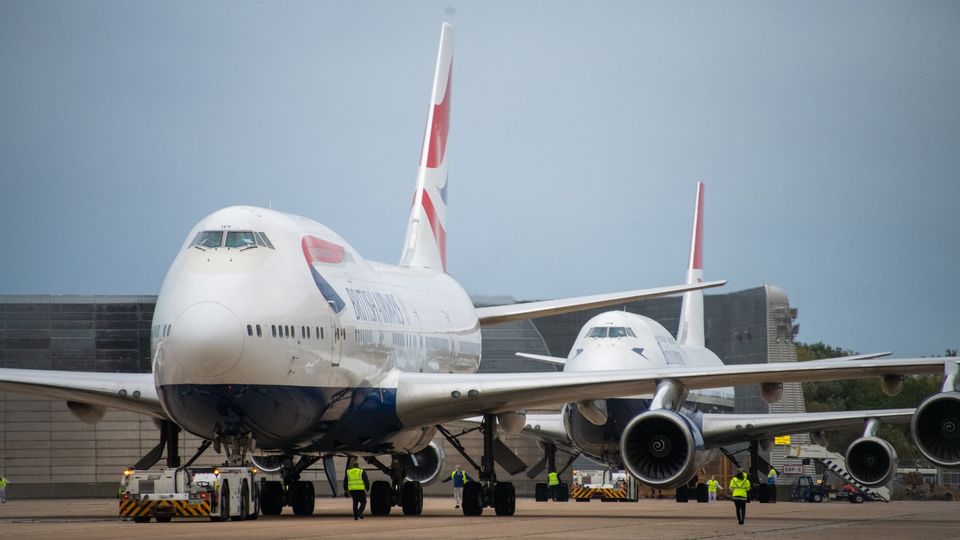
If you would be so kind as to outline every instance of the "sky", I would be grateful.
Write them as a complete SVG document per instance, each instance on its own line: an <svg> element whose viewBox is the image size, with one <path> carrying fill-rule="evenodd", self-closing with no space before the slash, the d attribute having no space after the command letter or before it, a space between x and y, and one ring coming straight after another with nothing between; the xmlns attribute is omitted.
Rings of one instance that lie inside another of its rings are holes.
<svg viewBox="0 0 960 540"><path fill-rule="evenodd" d="M190 227L215 209L238 204L266 206L314 219L334 229L370 260L398 262L415 178L440 27L445 19L455 25L447 226L447 270L472 294L508 294L521 299L553 298L676 284L684 281L696 181L705 181L705 277L728 280L727 292L771 284L783 288L799 312L799 341L819 341L861 352L892 350L900 357L930 355L960 346L960 287L957 283L960 173L960 3L947 1L592 2L0 1L0 227L6 244L0 259L0 294L155 294Z"/></svg>

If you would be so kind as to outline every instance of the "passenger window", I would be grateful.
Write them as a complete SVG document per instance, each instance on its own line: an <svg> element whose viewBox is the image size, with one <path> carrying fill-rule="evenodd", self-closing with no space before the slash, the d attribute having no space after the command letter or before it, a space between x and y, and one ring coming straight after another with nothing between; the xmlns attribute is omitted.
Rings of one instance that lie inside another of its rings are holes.
<svg viewBox="0 0 960 540"><path fill-rule="evenodd" d="M262 337L261 325L257 324L256 327L256 331L257 337Z"/></svg>
<svg viewBox="0 0 960 540"><path fill-rule="evenodd" d="M311 339L311 329L308 327L306 327L306 335L307 339Z"/></svg>
<svg viewBox="0 0 960 540"><path fill-rule="evenodd" d="M204 231L199 234L193 245L208 248L217 248L222 246L223 231Z"/></svg>
<svg viewBox="0 0 960 540"><path fill-rule="evenodd" d="M275 325L271 325L272 336L275 338L277 337L276 327Z"/></svg>
<svg viewBox="0 0 960 540"><path fill-rule="evenodd" d="M320 338L321 340L324 339L324 329L322 328L319 329Z"/></svg>
<svg viewBox="0 0 960 540"><path fill-rule="evenodd" d="M259 233L263 241L266 245L266 247L270 248L271 249L275 249L273 245L270 241L265 233L261 232Z"/></svg>
<svg viewBox="0 0 960 540"><path fill-rule="evenodd" d="M251 325L249 323L246 327L248 336L252 336L253 334L253 330Z"/></svg>
<svg viewBox="0 0 960 540"><path fill-rule="evenodd" d="M226 237L225 247L230 248L252 248L256 247L256 242L253 233L250 231L228 231Z"/></svg>
<svg viewBox="0 0 960 540"><path fill-rule="evenodd" d="M598 338L602 338L607 337L607 333L608 327L596 327L592 329L588 332L588 337Z"/></svg>

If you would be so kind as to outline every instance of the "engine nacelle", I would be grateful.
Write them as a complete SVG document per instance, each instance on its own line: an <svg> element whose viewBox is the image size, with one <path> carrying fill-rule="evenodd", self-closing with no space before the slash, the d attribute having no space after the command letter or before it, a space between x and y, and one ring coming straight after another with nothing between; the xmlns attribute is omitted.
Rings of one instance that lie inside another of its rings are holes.
<svg viewBox="0 0 960 540"><path fill-rule="evenodd" d="M424 485L431 484L438 478L443 467L445 455L442 448L435 442L430 442L428 446L418 452L409 455L410 461L407 471L406 479L410 481L417 481Z"/></svg>
<svg viewBox="0 0 960 540"><path fill-rule="evenodd" d="M914 440L920 452L929 460L937 465L945 467L960 467L960 393L952 391L939 393L929 397L918 406L911 423L911 429Z"/></svg>
<svg viewBox="0 0 960 540"><path fill-rule="evenodd" d="M253 464L261 471L271 473L280 471L285 459L289 462L292 459L288 456L257 455L251 454L249 457Z"/></svg>
<svg viewBox="0 0 960 540"><path fill-rule="evenodd" d="M876 487L885 485L892 480L896 472L897 466L897 455L895 450L889 442L877 437L867 436L855 440L848 448L846 455L846 467L851 476L860 483L868 487Z"/></svg>
<svg viewBox="0 0 960 540"><path fill-rule="evenodd" d="M646 412L635 417L624 430L621 439L621 456L625 466L631 474L646 485L656 488L672 488L686 483L696 474L696 469L703 457L703 440L700 431L685 417L673 411L660 409Z"/></svg>

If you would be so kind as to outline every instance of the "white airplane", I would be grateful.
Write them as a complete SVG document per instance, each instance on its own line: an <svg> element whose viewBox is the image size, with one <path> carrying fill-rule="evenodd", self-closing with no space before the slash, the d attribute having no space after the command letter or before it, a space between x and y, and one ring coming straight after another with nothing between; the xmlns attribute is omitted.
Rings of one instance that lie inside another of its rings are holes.
<svg viewBox="0 0 960 540"><path fill-rule="evenodd" d="M273 461L283 482L262 482L259 501L263 513L276 514L288 503L296 515L313 513L313 483L298 480L301 472L319 459L339 455L361 456L390 475L391 482L375 482L371 490L371 512L384 515L399 504L406 514L420 514L423 495L417 478L435 474L442 461L431 441L439 424L477 415L484 417L484 446L478 482L465 489L464 513L478 514L492 505L499 516L514 514L514 486L497 480L493 464L497 428L519 432L527 408L645 394L664 387L673 392L739 384L881 376L890 379L943 369L943 359L884 360L868 362L822 362L791 365L680 367L526 374L478 374L483 326L723 285L713 282L475 309L466 293L446 271L446 145L449 122L453 27L443 25L414 200L399 266L367 261L337 233L310 219L260 208L232 207L209 214L191 230L166 275L155 307L152 341L152 373L92 373L0 368L0 390L64 399L79 418L95 422L107 407L135 411L157 418L163 425L161 444L175 438L177 426L210 441L234 463ZM376 459L383 454L392 458L388 466Z"/></svg>
<svg viewBox="0 0 960 540"><path fill-rule="evenodd" d="M705 413L721 399L733 400L733 388L688 391L691 385L684 380L664 377L651 394L567 403L559 414L529 414L522 433L545 444L545 458L527 472L532 479L547 466L556 471L555 450L559 447L585 454L615 468L623 468L646 485L656 488L672 488L691 483L701 465L716 458L719 447L729 444L772 439L776 435L811 432L818 436L825 430L866 425L864 436L849 445L846 462L853 478L868 488L887 484L896 473L896 453L889 443L875 436L880 422L909 423L917 410L902 409L782 414L725 414ZM684 292L676 341L662 325L646 316L620 311L609 311L592 318L581 329L566 359L518 352L518 356L562 365L566 373L586 373L616 370L670 371L680 368L700 371L720 383L725 381L713 374L727 370L723 362L705 346L703 290ZM938 397L937 412L928 411L926 423L915 424L914 431L919 447L930 460L945 466L960 466L958 419L955 395ZM687 276L688 285L703 282L703 184L698 182ZM782 398L783 386L765 373L761 396L772 404ZM839 362L860 366L863 361L890 355L882 353L832 359L833 365ZM883 379L884 389L890 396L902 389L902 377L887 375ZM766 366L741 366L748 369L769 369L774 366L790 372L797 364L775 364ZM725 382L742 385L743 378L731 377ZM844 378L844 373L832 368L832 377ZM943 425L929 423L934 416ZM949 382L944 391L955 388Z"/></svg>

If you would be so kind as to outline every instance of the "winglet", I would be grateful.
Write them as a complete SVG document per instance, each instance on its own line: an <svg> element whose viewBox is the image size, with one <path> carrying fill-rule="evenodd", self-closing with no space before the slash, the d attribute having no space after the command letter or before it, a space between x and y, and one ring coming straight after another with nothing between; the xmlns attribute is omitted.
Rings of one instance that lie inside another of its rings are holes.
<svg viewBox="0 0 960 540"><path fill-rule="evenodd" d="M416 188L400 265L405 266L430 268L446 272L446 230L447 168L445 153L449 129L452 74L453 40L453 25L444 22L442 28L424 139L419 163Z"/></svg>
<svg viewBox="0 0 960 540"><path fill-rule="evenodd" d="M697 290L684 293L682 303L678 333L678 342L682 345L705 346L704 314L703 303L703 291ZM704 186L703 182L698 182L689 260L686 283L691 284L703 282L703 200Z"/></svg>

